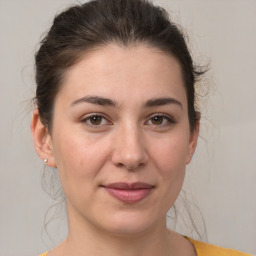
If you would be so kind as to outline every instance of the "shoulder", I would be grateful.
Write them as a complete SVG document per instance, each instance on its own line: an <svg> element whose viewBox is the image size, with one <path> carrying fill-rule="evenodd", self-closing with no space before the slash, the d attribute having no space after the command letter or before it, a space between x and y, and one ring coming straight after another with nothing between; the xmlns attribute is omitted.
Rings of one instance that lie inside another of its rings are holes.
<svg viewBox="0 0 256 256"><path fill-rule="evenodd" d="M232 249L228 249L213 245L202 242L197 241L190 238L186 237L193 245L196 251L197 255L198 256L217 256L215 255L222 256L249 256L252 254L243 253Z"/></svg>

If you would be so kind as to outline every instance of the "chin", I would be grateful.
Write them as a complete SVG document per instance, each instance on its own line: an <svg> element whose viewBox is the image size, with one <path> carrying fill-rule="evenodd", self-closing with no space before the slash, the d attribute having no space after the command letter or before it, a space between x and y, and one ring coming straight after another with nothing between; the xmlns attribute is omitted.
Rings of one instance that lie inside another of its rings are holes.
<svg viewBox="0 0 256 256"><path fill-rule="evenodd" d="M156 226L159 221L158 219L158 221L148 214L134 213L129 212L129 213L116 214L112 216L111 215L111 220L108 215L108 220L105 219L104 224L102 223L104 227L105 230L114 235L121 236L138 235L143 234L151 229L155 226ZM165 216L163 219L165 224Z"/></svg>

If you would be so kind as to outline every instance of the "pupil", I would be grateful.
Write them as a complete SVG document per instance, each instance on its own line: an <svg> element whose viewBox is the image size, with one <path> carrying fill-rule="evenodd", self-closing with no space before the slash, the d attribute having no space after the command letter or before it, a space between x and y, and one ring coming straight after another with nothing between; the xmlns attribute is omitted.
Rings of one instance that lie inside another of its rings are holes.
<svg viewBox="0 0 256 256"><path fill-rule="evenodd" d="M152 120L153 124L159 124L157 125L162 124L163 120L163 117L159 117L155 116L155 118L154 116Z"/></svg>
<svg viewBox="0 0 256 256"><path fill-rule="evenodd" d="M97 125L101 123L102 118L99 116L95 116L91 117L91 123L95 125Z"/></svg>

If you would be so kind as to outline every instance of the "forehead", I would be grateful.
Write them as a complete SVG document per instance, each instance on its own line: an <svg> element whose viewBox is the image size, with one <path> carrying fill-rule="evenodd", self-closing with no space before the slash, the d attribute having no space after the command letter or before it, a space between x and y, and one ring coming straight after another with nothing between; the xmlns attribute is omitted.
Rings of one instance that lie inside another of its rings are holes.
<svg viewBox="0 0 256 256"><path fill-rule="evenodd" d="M181 68L177 60L172 56L156 48L143 45L132 46L128 47L112 44L105 47L99 48L85 54L77 64L76 64L66 73L65 78L58 96L65 94L69 97L80 97L89 94L100 94L103 96L109 96L122 98L128 98L136 95L152 97L161 97L167 94L173 94L170 96L185 97L185 88L183 82Z"/></svg>

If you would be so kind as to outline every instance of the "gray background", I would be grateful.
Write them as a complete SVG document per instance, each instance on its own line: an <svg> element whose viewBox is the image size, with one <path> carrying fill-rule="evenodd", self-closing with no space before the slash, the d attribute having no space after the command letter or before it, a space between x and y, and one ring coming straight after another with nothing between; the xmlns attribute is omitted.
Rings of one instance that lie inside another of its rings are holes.
<svg viewBox="0 0 256 256"><path fill-rule="evenodd" d="M191 200L199 206L206 222L209 242L247 252L256 253L256 137L256 21L255 16L256 0L171 0L169 1L153 1L167 7L175 21L184 26L190 38L189 43L196 60L205 63L211 59L211 69L200 90L201 94L207 93L206 97L200 98L202 113L202 126L198 149L188 170L184 188L190 196ZM40 36L49 26L54 15L76 1L68 0L0 0L0 256L32 256L44 251L58 243L65 235L65 215L52 222L49 232L53 241L43 232L44 216L51 202L49 198L41 189L41 179L43 164L35 154L29 128L31 116L31 107L28 100L33 97L35 89L33 78L33 55L38 45Z"/></svg>

